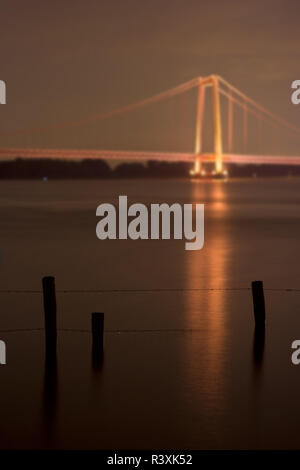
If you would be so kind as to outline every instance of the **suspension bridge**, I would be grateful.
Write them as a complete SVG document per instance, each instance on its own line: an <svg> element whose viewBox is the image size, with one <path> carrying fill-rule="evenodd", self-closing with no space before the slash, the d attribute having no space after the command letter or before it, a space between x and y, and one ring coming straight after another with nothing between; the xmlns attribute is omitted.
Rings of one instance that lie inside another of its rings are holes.
<svg viewBox="0 0 300 470"><path fill-rule="evenodd" d="M197 89L197 101L195 123L195 133L194 152L170 152L103 150L97 149L27 148L0 147L0 159L21 158L87 159L123 160L146 161L153 160L190 162L193 166L190 174L195 175L206 174L202 164L209 163L214 165L213 175L220 176L226 174L226 163L234 164L300 165L300 156L252 154L247 154L248 130L248 118L251 114L257 122L258 141L262 140L262 124L270 125L275 135L282 131L290 135L300 137L300 129L270 111L219 76L215 75L205 77L199 77L135 103L107 112L92 115L81 119L57 123L53 125L24 129L0 134L0 136L30 135L67 128L78 127L97 121L105 120L177 96L193 89ZM208 88L210 89L213 121L213 148L211 152L202 151L205 100ZM241 108L243 118L238 120L242 127L243 153L234 153L234 130L235 108ZM227 116L226 135L227 150L223 151L224 143L225 126L222 126L221 97L225 98L227 102L226 109Z"/></svg>

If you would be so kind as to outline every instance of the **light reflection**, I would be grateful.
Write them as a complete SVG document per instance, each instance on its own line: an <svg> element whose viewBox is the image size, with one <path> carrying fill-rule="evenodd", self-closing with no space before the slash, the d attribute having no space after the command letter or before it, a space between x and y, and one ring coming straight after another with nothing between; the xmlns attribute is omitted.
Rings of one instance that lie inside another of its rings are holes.
<svg viewBox="0 0 300 470"><path fill-rule="evenodd" d="M222 289L226 288L229 253L229 235L223 219L220 224L220 218L224 219L228 211L224 182L201 182L192 185L192 202L197 203L205 202L205 245L201 251L188 254L186 264L187 289L205 289L197 292L186 292L186 303L185 328L200 331L187 337L186 346L186 373L190 375L187 380L193 384L192 390L194 394L192 401L200 406L204 415L210 420L217 408L221 408L224 400L224 385L226 374L226 369L224 365L224 351L227 334L226 317L227 300L226 293ZM214 288L214 291L204 291L209 288Z"/></svg>

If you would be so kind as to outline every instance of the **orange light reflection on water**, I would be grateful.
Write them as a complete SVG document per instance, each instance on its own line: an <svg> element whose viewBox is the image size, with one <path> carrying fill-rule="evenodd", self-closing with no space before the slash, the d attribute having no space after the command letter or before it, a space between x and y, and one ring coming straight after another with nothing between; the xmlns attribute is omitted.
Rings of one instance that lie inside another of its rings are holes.
<svg viewBox="0 0 300 470"><path fill-rule="evenodd" d="M226 368L224 362L224 349L226 345L227 330L226 317L227 294L222 289L228 287L226 283L230 252L229 235L224 218L228 212L228 207L224 182L194 182L192 186L191 200L195 203L205 203L205 241L204 248L197 252L188 252L186 260L186 277L188 289L205 289L197 292L186 292L185 328L198 331L187 336L185 354L186 374L190 374L186 381L193 384L191 402L198 403L201 408L201 414L206 416L208 420L214 420L215 411L222 408L222 404L224 400L224 387L226 380ZM212 291L205 291L209 288L217 289Z"/></svg>

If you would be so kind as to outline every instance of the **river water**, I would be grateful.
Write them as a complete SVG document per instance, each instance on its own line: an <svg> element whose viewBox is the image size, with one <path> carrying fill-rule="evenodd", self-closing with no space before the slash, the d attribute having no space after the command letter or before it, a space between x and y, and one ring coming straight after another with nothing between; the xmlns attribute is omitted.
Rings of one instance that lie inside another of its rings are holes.
<svg viewBox="0 0 300 470"><path fill-rule="evenodd" d="M296 179L266 180L253 179L207 182L182 180L2 181L0 185L0 338L6 342L8 364L0 366L0 448L131 449L153 449L300 448L299 421L300 368L291 363L291 342L300 338L300 292L285 289L300 289L300 181ZM201 251L186 251L182 240L98 240L96 236L96 208L102 201L117 204L119 195L127 195L130 203L205 203L205 245ZM57 293L58 315L58 342L57 365L45 366L41 278L46 275L55 275L57 290L74 291ZM267 319L265 339L255 338L250 285L256 279L264 281ZM92 362L90 324L91 312L105 312L105 347L103 361L98 367Z"/></svg>

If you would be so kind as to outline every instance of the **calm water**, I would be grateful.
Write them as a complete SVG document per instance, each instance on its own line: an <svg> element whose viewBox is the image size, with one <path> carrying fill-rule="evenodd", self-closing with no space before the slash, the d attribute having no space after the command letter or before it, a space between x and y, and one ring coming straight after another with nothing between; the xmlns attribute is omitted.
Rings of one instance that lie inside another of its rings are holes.
<svg viewBox="0 0 300 470"><path fill-rule="evenodd" d="M79 294L58 294L58 323L60 329L84 330L59 332L57 369L45 369L43 331L0 332L0 338L7 343L7 366L0 366L0 448L191 448L300 448L299 424L300 416L300 366L292 366L290 358L292 341L300 338L300 292L266 291L267 321L265 345L254 348L254 333L250 290L225 290L249 287L252 280L263 279L266 288L300 288L300 180L287 179L219 182L155 181L0 182L1 251L0 290L13 289L41 290L41 276L55 274L57 289L134 289L179 288L177 292ZM205 203L205 248L199 252L185 251L183 241L100 241L95 237L96 207L102 202L117 202L119 194L127 194L130 202ZM43 328L43 308L41 294L0 293L0 330ZM102 368L96 370L92 365L90 329L90 316L93 311L105 311L105 354ZM217 290L184 291L193 288Z"/></svg>

